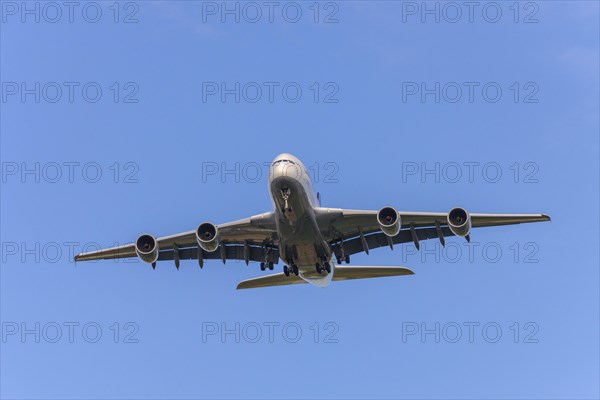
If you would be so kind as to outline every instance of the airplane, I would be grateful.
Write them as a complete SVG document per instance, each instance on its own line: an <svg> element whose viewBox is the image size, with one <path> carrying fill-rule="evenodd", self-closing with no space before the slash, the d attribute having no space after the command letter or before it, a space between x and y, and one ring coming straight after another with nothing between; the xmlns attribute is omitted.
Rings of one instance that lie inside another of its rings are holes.
<svg viewBox="0 0 600 400"><path fill-rule="evenodd" d="M549 221L550 217L544 214L475 214L457 206L448 212L403 212L389 206L376 210L356 210L322 207L320 195L315 192L306 168L299 159L289 153L282 153L273 160L269 170L268 187L274 210L236 221L217 225L205 221L194 230L159 238L144 233L131 244L75 255L75 261L100 260L137 257L156 268L157 261L171 260L179 270L180 260L196 259L201 269L205 260L220 259L225 264L227 260L244 260L247 266L250 261L260 262L261 271L272 270L281 259L284 271L239 282L237 289L243 289L307 283L324 288L334 281L415 274L410 268L389 266L341 266L350 263L350 256L381 247L413 242L417 250L421 240L438 239L444 247L446 237L458 236L470 241L471 228Z"/></svg>

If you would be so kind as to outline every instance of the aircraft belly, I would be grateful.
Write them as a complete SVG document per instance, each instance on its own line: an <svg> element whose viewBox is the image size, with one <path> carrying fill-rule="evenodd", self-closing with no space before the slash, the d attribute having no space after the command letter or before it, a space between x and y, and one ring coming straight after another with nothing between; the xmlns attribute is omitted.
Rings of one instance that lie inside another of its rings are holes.
<svg viewBox="0 0 600 400"><path fill-rule="evenodd" d="M299 276L307 282L319 287L325 287L331 282L333 274L323 271L320 275L316 270L316 264L322 261L320 257L324 256L330 259L331 251L328 245L324 240L317 224L315 215L307 192L300 182L285 176L281 176L272 180L270 187L277 217L277 227L280 239L280 254L284 263L289 266L296 265L298 268ZM287 192L287 197L283 197L283 191ZM334 268L333 264L330 260L330 265Z"/></svg>
<svg viewBox="0 0 600 400"><path fill-rule="evenodd" d="M319 262L315 249L314 242L310 241L312 242L298 243L295 245L297 250L298 257L296 263L300 271L314 270L317 262Z"/></svg>

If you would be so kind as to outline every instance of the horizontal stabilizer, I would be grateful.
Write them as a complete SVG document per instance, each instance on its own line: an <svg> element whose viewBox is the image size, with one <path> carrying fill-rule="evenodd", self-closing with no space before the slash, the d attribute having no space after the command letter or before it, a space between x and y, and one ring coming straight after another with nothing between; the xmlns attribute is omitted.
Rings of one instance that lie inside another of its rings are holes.
<svg viewBox="0 0 600 400"><path fill-rule="evenodd" d="M382 277L398 276L403 275L412 275L415 273L409 269L404 267L358 266L337 266L334 272L333 281ZM237 289L244 289L295 284L308 283L300 277L293 275L287 276L283 273L278 273L243 281L238 284Z"/></svg>

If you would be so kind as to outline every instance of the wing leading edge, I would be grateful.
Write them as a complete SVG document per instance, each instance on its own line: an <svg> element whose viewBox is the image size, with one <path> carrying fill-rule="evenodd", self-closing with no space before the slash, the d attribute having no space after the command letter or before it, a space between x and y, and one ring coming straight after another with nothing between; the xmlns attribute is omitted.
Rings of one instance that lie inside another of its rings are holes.
<svg viewBox="0 0 600 400"><path fill-rule="evenodd" d="M244 244L249 246L249 261L263 261L265 252L269 252L273 263L278 258L277 243L277 237L273 212L268 212L225 224L218 225L219 234L224 251L218 250L212 253L202 251L203 259L244 259ZM163 237L157 239L159 250L159 260L189 259L198 257L198 248L194 230ZM74 261L101 260L136 257L135 244L130 242L129 244L95 251L77 254Z"/></svg>
<svg viewBox="0 0 600 400"><path fill-rule="evenodd" d="M439 238L441 233L444 237L456 235L449 229L447 219L449 213L413 212L398 212L401 219L401 230L395 237L388 237L383 234L377 221L377 211L367 210L352 210L325 208L318 208L316 212L318 223L332 247L337 257L364 252L368 253L370 249L404 243ZM550 216L543 214L491 214L471 213L470 217L473 228L509 225L536 222L550 221ZM415 238L412 232L414 228Z"/></svg>

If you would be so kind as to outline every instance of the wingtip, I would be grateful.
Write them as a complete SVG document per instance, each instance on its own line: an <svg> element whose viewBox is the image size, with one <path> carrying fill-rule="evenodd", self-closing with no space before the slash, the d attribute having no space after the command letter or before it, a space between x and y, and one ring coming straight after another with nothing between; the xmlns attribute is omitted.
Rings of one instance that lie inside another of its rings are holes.
<svg viewBox="0 0 600 400"><path fill-rule="evenodd" d="M238 283L236 287L236 290L242 290L250 288L250 286L248 286L246 281L242 281Z"/></svg>
<svg viewBox="0 0 600 400"><path fill-rule="evenodd" d="M541 215L544 219L546 221L551 221L551 216L546 214L541 214Z"/></svg>

